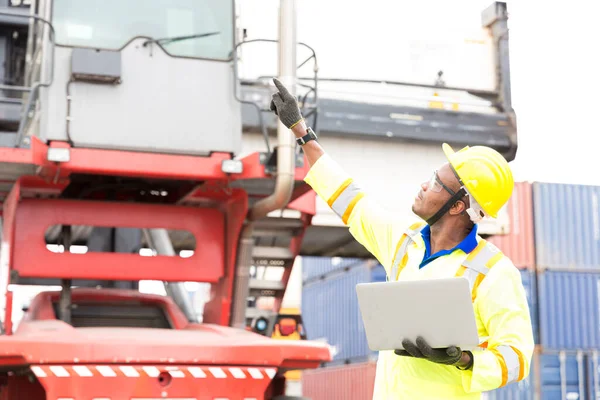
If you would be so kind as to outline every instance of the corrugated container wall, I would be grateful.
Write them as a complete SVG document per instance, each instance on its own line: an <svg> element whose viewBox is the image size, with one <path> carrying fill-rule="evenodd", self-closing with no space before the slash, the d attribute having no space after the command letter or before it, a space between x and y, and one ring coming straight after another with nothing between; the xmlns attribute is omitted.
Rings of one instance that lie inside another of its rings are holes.
<svg viewBox="0 0 600 400"><path fill-rule="evenodd" d="M373 396L373 391L375 378L376 366L375 362L366 362L343 366L329 367L304 371L302 375L302 394L312 400L371 400Z"/></svg>
<svg viewBox="0 0 600 400"><path fill-rule="evenodd" d="M584 353L574 354L562 353L551 354L534 354L531 372L527 379L486 393L487 400L530 400L534 399L551 400L580 399L585 399L589 384L587 377L586 359ZM539 386L540 396L533 396ZM538 378L541 380L538 385Z"/></svg>
<svg viewBox="0 0 600 400"><path fill-rule="evenodd" d="M599 356L600 349L591 353L587 358L587 388L588 386L587 397L589 399L600 399L600 354Z"/></svg>
<svg viewBox="0 0 600 400"><path fill-rule="evenodd" d="M532 184L525 182L515 183L515 187L507 208L510 222L510 233L506 235L501 235L491 236L488 240L499 248L505 255L511 259L515 266L521 269L526 268L532 268L535 264L534 232L533 219L532 196Z"/></svg>
<svg viewBox="0 0 600 400"><path fill-rule="evenodd" d="M305 284L302 293L302 313L308 339L326 342L332 347L333 359L332 363L350 361L362 361L378 354L369 349L355 290L357 284L367 282L378 282L385 281L385 270L381 265L372 260L368 260L346 271L336 272L327 275L324 279Z"/></svg>
<svg viewBox="0 0 600 400"><path fill-rule="evenodd" d="M536 264L538 268L561 269L600 269L600 187L583 185L539 183L533 183L533 195L535 230Z"/></svg>
<svg viewBox="0 0 600 400"><path fill-rule="evenodd" d="M547 349L600 349L600 337L599 296L600 273L548 271L538 272L538 280L540 331L540 344Z"/></svg>
<svg viewBox="0 0 600 400"><path fill-rule="evenodd" d="M521 273L521 277L522 283L526 293L527 302L529 307L533 333L535 343L539 343L539 325L537 289L537 284L536 280L535 271L526 269L524 269L520 271Z"/></svg>
<svg viewBox="0 0 600 400"><path fill-rule="evenodd" d="M305 284L312 280L321 278L333 272L341 270L364 262L364 260L355 258L329 257L301 256L302 264L302 280Z"/></svg>

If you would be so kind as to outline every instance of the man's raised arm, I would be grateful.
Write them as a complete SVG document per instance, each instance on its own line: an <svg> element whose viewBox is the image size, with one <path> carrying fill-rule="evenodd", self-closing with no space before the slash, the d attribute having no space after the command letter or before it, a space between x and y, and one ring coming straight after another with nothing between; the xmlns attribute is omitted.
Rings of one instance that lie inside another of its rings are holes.
<svg viewBox="0 0 600 400"><path fill-rule="evenodd" d="M403 232L403 227L394 226L391 216L370 200L368 196L348 174L329 156L318 142L316 136L306 125L301 113L296 99L279 80L273 79L278 91L272 96L271 109L279 118L283 124L291 130L297 139L301 139L302 147L311 168L306 176L305 180L341 219L349 229L354 238L379 260L389 274L394 255L394 250Z"/></svg>

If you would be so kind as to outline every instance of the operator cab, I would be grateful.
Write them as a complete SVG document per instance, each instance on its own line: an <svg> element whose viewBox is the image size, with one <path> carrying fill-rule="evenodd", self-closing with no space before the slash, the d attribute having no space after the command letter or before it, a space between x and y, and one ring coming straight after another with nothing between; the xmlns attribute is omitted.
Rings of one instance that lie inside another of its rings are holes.
<svg viewBox="0 0 600 400"><path fill-rule="evenodd" d="M131 0L126 2L111 0L37 0L34 18L29 18L29 4L13 1L17 7L4 0L0 2L0 59L5 68L0 73L3 83L0 92L0 147L30 147L33 136L43 142L60 141L78 147L206 156L213 152L237 153L241 146L241 105L235 98L236 78L234 72L234 4L232 0L201 0L192 2L181 0Z"/></svg>

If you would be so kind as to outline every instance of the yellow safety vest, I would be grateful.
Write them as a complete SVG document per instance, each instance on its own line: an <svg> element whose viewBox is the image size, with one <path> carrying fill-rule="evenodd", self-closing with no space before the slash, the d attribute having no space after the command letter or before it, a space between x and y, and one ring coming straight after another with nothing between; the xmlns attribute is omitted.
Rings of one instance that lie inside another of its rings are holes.
<svg viewBox="0 0 600 400"><path fill-rule="evenodd" d="M419 231L425 223L415 223L406 230L398 226L393 217L372 202L364 192L341 167L325 154L312 166L305 180L342 220L350 228L351 235L376 257L385 268L389 280L416 280L463 276L467 278L470 284L481 348L473 351L474 363L472 370L462 371L453 366L440 365L425 360L397 356L391 351L383 351L379 353L373 399L377 400L400 399L481 399L481 393L524 379L529 373L534 344L529 310L519 272L508 258L493 245L479 237L477 247L468 254L459 249L436 259L423 268L419 268L426 247Z"/></svg>

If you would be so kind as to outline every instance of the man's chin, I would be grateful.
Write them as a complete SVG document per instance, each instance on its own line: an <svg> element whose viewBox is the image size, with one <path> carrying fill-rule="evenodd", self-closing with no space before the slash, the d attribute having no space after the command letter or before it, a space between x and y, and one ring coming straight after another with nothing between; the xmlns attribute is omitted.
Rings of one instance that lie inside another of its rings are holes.
<svg viewBox="0 0 600 400"><path fill-rule="evenodd" d="M419 214L418 210L418 206L417 208L416 204L413 204L412 208L412 212L418 216L421 217Z"/></svg>
<svg viewBox="0 0 600 400"><path fill-rule="evenodd" d="M423 214L423 213L420 212L418 206L415 204L413 204L412 208L412 212L418 217L424 220L426 220L426 219Z"/></svg>

